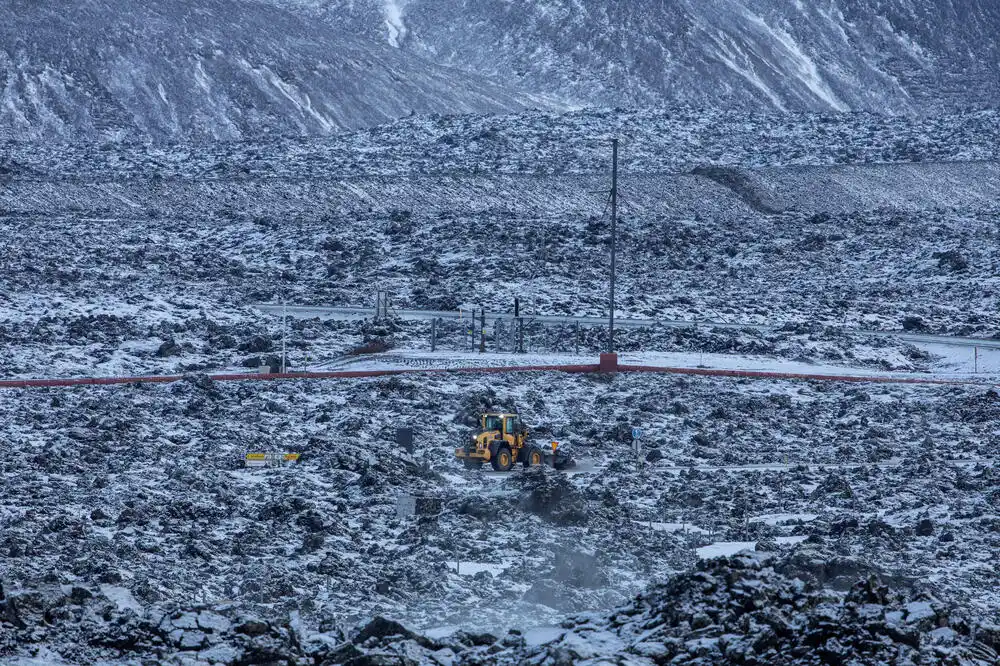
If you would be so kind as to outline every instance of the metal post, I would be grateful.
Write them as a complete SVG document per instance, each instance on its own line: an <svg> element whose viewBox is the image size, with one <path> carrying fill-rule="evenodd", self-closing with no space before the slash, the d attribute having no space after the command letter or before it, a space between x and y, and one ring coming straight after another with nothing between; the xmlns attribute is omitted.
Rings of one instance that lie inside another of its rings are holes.
<svg viewBox="0 0 1000 666"><path fill-rule="evenodd" d="M285 375L286 369L286 350L287 328L287 305L285 300L283 298L282 305L282 335L281 368L281 373Z"/></svg>
<svg viewBox="0 0 1000 666"><path fill-rule="evenodd" d="M974 372L978 374L978 346L974 346Z"/></svg>
<svg viewBox="0 0 1000 666"><path fill-rule="evenodd" d="M439 321L436 317L432 319L431 338L431 350L432 352L436 351L437 323Z"/></svg>
<svg viewBox="0 0 1000 666"><path fill-rule="evenodd" d="M575 352L578 356L579 353L580 341L580 326L579 322L575 322Z"/></svg>
<svg viewBox="0 0 1000 666"><path fill-rule="evenodd" d="M480 342L479 353L485 353L486 349L485 337L486 333L485 314L485 308L481 308L480 319Z"/></svg>
<svg viewBox="0 0 1000 666"><path fill-rule="evenodd" d="M614 341L615 286L616 272L616 236L617 214L617 199L618 189L617 185L618 173L618 151L619 141L617 137L612 140L613 156L611 202L611 263L609 317L609 329L608 352L613 354L615 350Z"/></svg>
<svg viewBox="0 0 1000 666"><path fill-rule="evenodd" d="M524 353L524 338L523 321L523 317L518 317L517 324L518 322L518 344L517 349L518 353Z"/></svg>

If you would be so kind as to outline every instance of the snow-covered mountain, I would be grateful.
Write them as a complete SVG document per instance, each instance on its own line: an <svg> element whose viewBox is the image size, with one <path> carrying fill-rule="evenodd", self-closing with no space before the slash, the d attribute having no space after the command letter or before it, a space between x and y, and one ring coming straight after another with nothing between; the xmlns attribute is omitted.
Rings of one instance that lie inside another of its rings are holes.
<svg viewBox="0 0 1000 666"><path fill-rule="evenodd" d="M135 3L124 0L58 0L43 3L7 0L0 30L0 138L24 139L133 137L144 138L249 138L271 133L312 135L376 124L413 113L486 112L521 108L523 97L475 76L431 64L411 54L336 29L333 25L277 7L229 0L166 0L154 3Z"/></svg>
<svg viewBox="0 0 1000 666"><path fill-rule="evenodd" d="M777 109L909 111L942 105L995 105L1000 97L1000 81L992 71L1000 56L995 35L1000 28L1000 4L983 0L794 0L632 0L623 3L598 0L547 0L536 2L512 2L508 0L271 0L278 3L314 10L328 21L376 37L403 50L577 103L614 106L680 103L702 106L768 107Z"/></svg>
<svg viewBox="0 0 1000 666"><path fill-rule="evenodd" d="M936 106L996 106L1000 84L989 68L1000 59L994 35L1000 27L1000 6L978 0L884 0L876 3L847 0L787 3L770 0L641 0L624 3L572 0L519 3L499 0L171 0L150 4L111 0L35 2L8 0L0 36L0 139L87 139L120 137L144 139L239 139L271 134L315 135L383 123L409 114L495 112L555 104L613 106L685 105L694 107L835 110L913 111Z"/></svg>

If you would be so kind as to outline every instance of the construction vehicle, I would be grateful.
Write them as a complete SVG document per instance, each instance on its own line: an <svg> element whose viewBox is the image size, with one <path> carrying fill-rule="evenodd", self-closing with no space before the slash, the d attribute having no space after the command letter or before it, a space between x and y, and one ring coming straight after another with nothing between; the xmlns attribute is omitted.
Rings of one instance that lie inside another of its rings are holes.
<svg viewBox="0 0 1000 666"><path fill-rule="evenodd" d="M517 413L484 413L481 417L478 429L463 446L455 450L456 458L461 459L467 469L477 469L485 462L489 462L495 471L509 471L517 462L521 462L525 468L545 464L546 456L542 449L528 442L529 432Z"/></svg>

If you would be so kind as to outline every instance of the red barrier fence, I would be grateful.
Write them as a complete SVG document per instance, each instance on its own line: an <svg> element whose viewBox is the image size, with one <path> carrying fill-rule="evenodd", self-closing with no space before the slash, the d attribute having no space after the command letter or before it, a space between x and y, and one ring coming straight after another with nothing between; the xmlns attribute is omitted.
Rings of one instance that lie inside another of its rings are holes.
<svg viewBox="0 0 1000 666"><path fill-rule="evenodd" d="M959 385L984 383L969 380L882 376L838 375L795 373L770 371L734 370L699 368L686 368L618 365L618 372L643 373L660 373L747 379L827 381L840 382L906 384Z"/></svg>
<svg viewBox="0 0 1000 666"><path fill-rule="evenodd" d="M209 375L213 381L268 381L302 379L356 379L418 374L459 374L533 372L594 373L602 371L601 365L587 365L521 366L502 367L371 370L318 372L221 374ZM765 371L616 365L616 371L622 373L652 373L744 379L821 381L847 382L947 385L979 384L973 381L910 377L838 375L792 373ZM172 383L186 379L183 375L157 376L45 379L0 380L0 389L90 386L153 383ZM603 371L608 371L606 363Z"/></svg>

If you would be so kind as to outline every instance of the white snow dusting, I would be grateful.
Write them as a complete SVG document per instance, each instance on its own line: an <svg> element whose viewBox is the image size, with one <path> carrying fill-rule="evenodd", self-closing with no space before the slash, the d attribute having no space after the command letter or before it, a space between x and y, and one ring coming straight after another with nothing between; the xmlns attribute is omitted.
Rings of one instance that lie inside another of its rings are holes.
<svg viewBox="0 0 1000 666"><path fill-rule="evenodd" d="M385 22L388 29L388 40L391 46L395 48L400 48L402 42L407 36L408 30L403 21L403 11L407 3L407 0L385 0L384 8Z"/></svg>
<svg viewBox="0 0 1000 666"><path fill-rule="evenodd" d="M748 18L776 40L783 47L786 57L780 61L789 64L789 68L808 88L814 94L833 109L842 112L846 111L850 108L841 101L823 80L816 64L803 50L791 34L780 28L768 25L761 17L748 13Z"/></svg>

